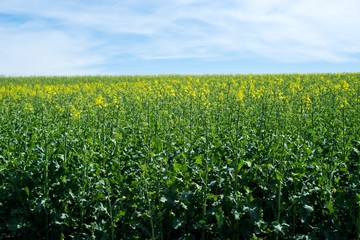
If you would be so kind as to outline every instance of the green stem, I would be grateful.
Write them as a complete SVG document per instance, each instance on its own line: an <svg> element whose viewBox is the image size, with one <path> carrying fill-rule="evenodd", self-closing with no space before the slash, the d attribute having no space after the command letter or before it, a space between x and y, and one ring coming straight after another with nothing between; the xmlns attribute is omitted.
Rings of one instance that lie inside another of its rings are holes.
<svg viewBox="0 0 360 240"><path fill-rule="evenodd" d="M205 163L205 171L204 182L203 199L202 213L203 217L203 224L207 223L206 222L206 218L207 204L207 186L208 176L207 167L208 169L207 162L208 161L206 158ZM205 230L203 226L202 231L202 236L201 238L202 240L205 239Z"/></svg>
<svg viewBox="0 0 360 240"><path fill-rule="evenodd" d="M153 219L152 214L152 209L151 202L150 198L148 194L148 188L146 179L145 168L143 171L143 175L145 191L145 198L147 199L148 205L148 211L150 220L151 230L151 238L152 240L155 239L155 231Z"/></svg>
<svg viewBox="0 0 360 240"><path fill-rule="evenodd" d="M279 180L277 191L277 209L276 220L277 224L280 224L280 220L281 208L281 183ZM277 234L276 239L280 238L279 237L279 234Z"/></svg>
<svg viewBox="0 0 360 240"><path fill-rule="evenodd" d="M115 231L113 219L112 205L111 202L110 195L108 192L108 200L109 214L111 229L111 240L114 240L115 238Z"/></svg>
<svg viewBox="0 0 360 240"><path fill-rule="evenodd" d="M45 159L44 168L44 188L45 204L44 208L45 212L45 222L46 234L45 238L48 239L49 239L49 234L48 230L49 226L47 210L47 205L49 194L49 179L48 181L49 176L49 172L48 153L48 144L46 135L44 133L44 142L45 140L44 149L44 161Z"/></svg>
<svg viewBox="0 0 360 240"><path fill-rule="evenodd" d="M279 224L280 220L281 206L281 184L280 182L277 190L277 213L276 220Z"/></svg>
<svg viewBox="0 0 360 240"><path fill-rule="evenodd" d="M357 230L357 239L360 240L360 205L359 203L358 211L358 215Z"/></svg>
<svg viewBox="0 0 360 240"><path fill-rule="evenodd" d="M203 197L202 214L202 218L203 224L206 224L206 220L207 202L207 194L208 188L207 190L208 180L208 170L209 152L210 150L208 137L208 133L207 118L205 114L205 135L206 141L205 139L206 147L206 154L204 164L204 174L203 193ZM202 230L201 239L204 240L205 238L205 228L203 225Z"/></svg>

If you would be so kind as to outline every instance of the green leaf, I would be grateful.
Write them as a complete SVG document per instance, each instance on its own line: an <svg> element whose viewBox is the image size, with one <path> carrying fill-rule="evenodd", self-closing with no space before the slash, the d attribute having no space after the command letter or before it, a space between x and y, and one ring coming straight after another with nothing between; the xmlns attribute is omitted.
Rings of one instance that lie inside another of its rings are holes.
<svg viewBox="0 0 360 240"><path fill-rule="evenodd" d="M331 201L329 201L326 206L326 207L329 211L329 212L332 216L335 212L335 208L334 210L333 205Z"/></svg>
<svg viewBox="0 0 360 240"><path fill-rule="evenodd" d="M224 213L220 207L220 211L218 211L214 213L215 215L215 217L217 221L218 227L221 228L224 223Z"/></svg>
<svg viewBox="0 0 360 240"><path fill-rule="evenodd" d="M174 219L172 222L172 226L174 229L178 229L183 223L184 222L178 219Z"/></svg>
<svg viewBox="0 0 360 240"><path fill-rule="evenodd" d="M186 164L176 163L174 165L174 170L177 171L187 171L187 165Z"/></svg>
<svg viewBox="0 0 360 240"><path fill-rule="evenodd" d="M233 213L235 220L239 220L240 218L240 213L238 211L234 210Z"/></svg>
<svg viewBox="0 0 360 240"><path fill-rule="evenodd" d="M279 171L277 169L276 174L276 178L279 182L280 181L283 179L283 174Z"/></svg>
<svg viewBox="0 0 360 240"><path fill-rule="evenodd" d="M237 168L238 171L244 166L245 162L246 161L239 161Z"/></svg>
<svg viewBox="0 0 360 240"><path fill-rule="evenodd" d="M205 226L206 225L206 221L204 220L200 220L199 223L200 226Z"/></svg>
<svg viewBox="0 0 360 240"><path fill-rule="evenodd" d="M202 160L202 156L197 156L195 160L195 163L199 165L202 165L203 161Z"/></svg>
<svg viewBox="0 0 360 240"><path fill-rule="evenodd" d="M306 211L310 213L314 211L314 208L312 206L305 204L304 207Z"/></svg>
<svg viewBox="0 0 360 240"><path fill-rule="evenodd" d="M29 188L28 187L24 187L24 190L27 196L29 196Z"/></svg>
<svg viewBox="0 0 360 240"><path fill-rule="evenodd" d="M282 231L282 226L280 224L276 224L275 226L274 224L274 229L277 234L282 233L283 229Z"/></svg>
<svg viewBox="0 0 360 240"><path fill-rule="evenodd" d="M105 195L103 193L99 193L99 192L93 197L93 200L96 200L94 201L105 198Z"/></svg>

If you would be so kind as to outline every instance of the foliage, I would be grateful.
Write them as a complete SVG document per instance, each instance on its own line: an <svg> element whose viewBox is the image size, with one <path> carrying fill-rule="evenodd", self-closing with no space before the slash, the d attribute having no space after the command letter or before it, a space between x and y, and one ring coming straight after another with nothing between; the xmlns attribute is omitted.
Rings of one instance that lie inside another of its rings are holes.
<svg viewBox="0 0 360 240"><path fill-rule="evenodd" d="M355 239L360 237L360 73L347 74L233 75L182 76L178 75L159 76L83 77L0 77L0 239L341 239Z"/></svg>

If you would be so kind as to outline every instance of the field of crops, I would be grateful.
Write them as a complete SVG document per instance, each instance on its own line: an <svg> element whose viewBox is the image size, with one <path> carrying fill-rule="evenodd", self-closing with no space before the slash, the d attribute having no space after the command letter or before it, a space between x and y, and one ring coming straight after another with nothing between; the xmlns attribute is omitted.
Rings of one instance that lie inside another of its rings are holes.
<svg viewBox="0 0 360 240"><path fill-rule="evenodd" d="M360 73L349 74L233 75L186 76L54 77L0 77L0 239L360 239Z"/></svg>

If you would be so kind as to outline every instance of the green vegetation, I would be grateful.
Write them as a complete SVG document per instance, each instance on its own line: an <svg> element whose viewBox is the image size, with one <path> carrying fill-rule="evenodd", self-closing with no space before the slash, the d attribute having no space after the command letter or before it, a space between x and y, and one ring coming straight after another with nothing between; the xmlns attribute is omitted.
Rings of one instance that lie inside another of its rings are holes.
<svg viewBox="0 0 360 240"><path fill-rule="evenodd" d="M0 239L360 239L360 73L347 74L235 75L181 76L59 77L0 78Z"/></svg>

